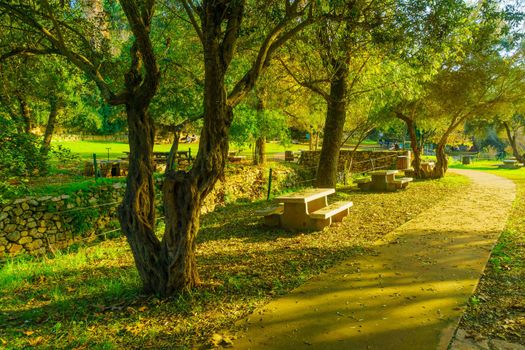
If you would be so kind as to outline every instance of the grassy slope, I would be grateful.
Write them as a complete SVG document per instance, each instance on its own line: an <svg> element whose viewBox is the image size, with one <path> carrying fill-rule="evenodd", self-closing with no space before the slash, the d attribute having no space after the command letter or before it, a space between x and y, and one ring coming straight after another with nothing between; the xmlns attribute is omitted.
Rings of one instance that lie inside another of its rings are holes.
<svg viewBox="0 0 525 350"><path fill-rule="evenodd" d="M109 153L109 158L112 159L123 157L125 151L129 151L129 146L127 143L117 142L93 141L61 141L59 142L53 142L54 145L61 145L80 155L82 159L92 159L93 153L96 153L98 158L106 159L108 155L108 151L107 148L110 148ZM294 150L307 149L309 145L298 144L294 144L287 146L275 143L267 143L266 148L266 153L276 153L283 152L286 150ZM179 150L186 150L190 147L192 155L196 155L198 150L198 143L193 143L189 144L183 143L179 143ZM163 152L169 152L171 145L169 144L162 144L160 145L155 145L154 151ZM248 155L250 154L250 149L242 150L241 154ZM239 148L232 145L230 148L233 150L237 150Z"/></svg>
<svg viewBox="0 0 525 350"><path fill-rule="evenodd" d="M213 333L232 327L236 320L246 317L250 311L274 296L283 294L341 260L366 252L371 243L451 193L468 189L465 178L457 176L449 176L443 180L412 183L407 190L394 193L369 193L338 189L338 198L355 201L351 213L342 223L322 232L289 232L282 230L265 228L254 214L255 210L267 206L266 202L237 203L203 216L197 253L200 273L205 285L186 294L166 300L142 296L136 271L125 239L107 241L42 260L15 260L7 262L0 270L0 338L0 347L13 348L24 348L32 345L42 349L71 348L110 349L124 348L185 349L208 344Z"/></svg>
<svg viewBox="0 0 525 350"><path fill-rule="evenodd" d="M480 161L468 166L456 165L452 167L485 171L513 180L517 187L517 196L505 229L492 253L491 258L475 295L471 298L469 307L462 320L461 326L474 336L478 337L480 335L492 338L499 338L510 341L525 344L525 206L525 168L513 170L499 169L493 165L500 162Z"/></svg>

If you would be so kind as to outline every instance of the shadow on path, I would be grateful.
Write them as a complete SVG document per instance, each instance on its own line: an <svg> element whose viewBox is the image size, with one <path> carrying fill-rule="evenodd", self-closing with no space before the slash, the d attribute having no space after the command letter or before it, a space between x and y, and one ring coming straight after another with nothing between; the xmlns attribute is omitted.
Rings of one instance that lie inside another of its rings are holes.
<svg viewBox="0 0 525 350"><path fill-rule="evenodd" d="M493 247L505 225L507 215L515 195L515 187L512 182L490 174L461 170L453 170L471 178L474 185L468 194L458 194L419 215L389 234L382 242L376 242L375 253L348 260L309 281L289 294L270 303L239 324L244 330L233 344L238 349L446 349L469 298L475 289Z"/></svg>

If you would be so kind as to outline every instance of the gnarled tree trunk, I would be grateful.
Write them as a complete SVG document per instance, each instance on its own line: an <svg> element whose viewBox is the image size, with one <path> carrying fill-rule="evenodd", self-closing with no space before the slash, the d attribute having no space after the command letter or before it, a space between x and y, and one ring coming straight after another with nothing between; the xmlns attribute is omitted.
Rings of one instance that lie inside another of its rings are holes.
<svg viewBox="0 0 525 350"><path fill-rule="evenodd" d="M407 127L409 133L409 137L411 142L411 148L413 152L414 158L411 165L414 169L414 176L417 178L421 178L426 175L421 171L421 149L418 142L416 132L416 125L414 120L400 112L396 112L396 117L404 121Z"/></svg>
<svg viewBox="0 0 525 350"><path fill-rule="evenodd" d="M50 110L46 127L43 139L43 142L40 150L41 154L45 157L47 156L50 149L50 146L54 130L59 109L59 101L55 97L51 97L49 101Z"/></svg>
<svg viewBox="0 0 525 350"><path fill-rule="evenodd" d="M508 140L513 152L513 156L521 163L525 162L525 153L524 155L520 154L516 140L516 134L513 134L512 130L507 122L503 122L503 125L505 128Z"/></svg>
<svg viewBox="0 0 525 350"><path fill-rule="evenodd" d="M432 173L431 177L435 179L444 177L448 168L448 158L445 152L446 142L447 144L449 132L442 136L437 145L436 150L436 157L437 163L436 161L435 167Z"/></svg>
<svg viewBox="0 0 525 350"><path fill-rule="evenodd" d="M155 234L155 206L154 202L155 194L153 175L154 170L152 156L154 141L154 132L153 121L147 113L149 102L140 100L138 96L133 96L126 104L130 152L129 159L129 166L126 190L123 201L119 208L119 217L122 229L127 238L132 250L135 262L146 293L156 293L163 294L162 286L166 285L167 276L166 269L160 249L160 243Z"/></svg>
<svg viewBox="0 0 525 350"><path fill-rule="evenodd" d="M318 168L316 182L317 187L323 187L332 188L336 186L337 182L338 163L339 163L340 148L343 137L344 126L346 118L346 108L348 65L346 62L339 62L333 66L338 66L330 85L330 95L327 104L327 112L323 136L323 141Z"/></svg>
<svg viewBox="0 0 525 350"><path fill-rule="evenodd" d="M17 93L16 95L19 102L20 114L20 124L21 126L18 131L20 132L24 132L28 134L29 134L32 127L31 118L31 114L29 106L26 100L22 95L21 93Z"/></svg>
<svg viewBox="0 0 525 350"><path fill-rule="evenodd" d="M254 159L253 164L256 165L261 165L265 163L265 150L266 138L263 136L261 136L256 139L254 153Z"/></svg>
<svg viewBox="0 0 525 350"><path fill-rule="evenodd" d="M216 5L208 3L205 7L202 20L203 24L203 38L205 69L204 92L204 123L201 133L198 153L192 168L189 172L173 171L167 173L163 189L166 227L162 243L163 255L166 260L167 274L167 283L164 293L168 295L176 291L187 290L201 283L197 269L195 255L196 236L199 228L200 212L201 203L213 188L216 182L223 173L228 153L228 134L233 116L232 108L228 106L224 80L229 61L218 60L218 57L224 57L224 47L219 46L218 37L221 30L221 20L216 14ZM235 44L231 41L228 45Z"/></svg>

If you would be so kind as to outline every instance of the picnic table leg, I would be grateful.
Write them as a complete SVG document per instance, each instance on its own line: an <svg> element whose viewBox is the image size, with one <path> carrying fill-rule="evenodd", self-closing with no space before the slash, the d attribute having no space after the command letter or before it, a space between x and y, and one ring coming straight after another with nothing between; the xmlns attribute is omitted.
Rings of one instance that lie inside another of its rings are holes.
<svg viewBox="0 0 525 350"><path fill-rule="evenodd" d="M387 190L387 186L386 177L384 176L374 176L373 174L372 179L371 187L375 190L378 191L383 191Z"/></svg>
<svg viewBox="0 0 525 350"><path fill-rule="evenodd" d="M345 216L349 215L349 208L348 208L333 216L332 217L332 222L342 222Z"/></svg>
<svg viewBox="0 0 525 350"><path fill-rule="evenodd" d="M307 207L305 203L284 203L284 211L282 215L281 220L282 227L289 229L301 229L309 227L309 218L307 214Z"/></svg>

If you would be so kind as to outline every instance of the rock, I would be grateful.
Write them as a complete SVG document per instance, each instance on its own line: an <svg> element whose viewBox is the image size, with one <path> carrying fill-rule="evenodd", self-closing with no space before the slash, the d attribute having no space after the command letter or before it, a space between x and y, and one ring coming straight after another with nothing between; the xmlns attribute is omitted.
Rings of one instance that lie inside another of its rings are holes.
<svg viewBox="0 0 525 350"><path fill-rule="evenodd" d="M52 197L51 200L53 202L58 202L62 199L61 198L60 196L55 196L57 197Z"/></svg>
<svg viewBox="0 0 525 350"><path fill-rule="evenodd" d="M8 217L8 213L4 212L0 212L0 221L2 221Z"/></svg>
<svg viewBox="0 0 525 350"><path fill-rule="evenodd" d="M6 239L2 237L1 239L0 237L0 247L4 247L7 246L8 242L7 239Z"/></svg>
<svg viewBox="0 0 525 350"><path fill-rule="evenodd" d="M39 233L45 233L47 229L44 227L39 227L38 230Z"/></svg>
<svg viewBox="0 0 525 350"><path fill-rule="evenodd" d="M53 216L55 214L51 213L47 213L49 212L45 213L44 213L42 217L45 220L50 220Z"/></svg>
<svg viewBox="0 0 525 350"><path fill-rule="evenodd" d="M5 206L7 207L4 207L2 211L4 212L8 212L12 210L14 208L10 206Z"/></svg>
<svg viewBox="0 0 525 350"><path fill-rule="evenodd" d="M91 197L88 201L88 203L92 205L96 203L97 201L98 200L94 197Z"/></svg>
<svg viewBox="0 0 525 350"><path fill-rule="evenodd" d="M38 239L25 246L31 251L36 250L42 247L43 243L41 239Z"/></svg>
<svg viewBox="0 0 525 350"><path fill-rule="evenodd" d="M13 224L10 224L6 225L6 226L4 230L6 233L10 233L15 231L17 227L17 225Z"/></svg>
<svg viewBox="0 0 525 350"><path fill-rule="evenodd" d="M45 227L47 226L47 222L45 220L41 220L39 224L40 227Z"/></svg>
<svg viewBox="0 0 525 350"><path fill-rule="evenodd" d="M23 202L21 205L21 208L25 211L29 210L30 207L28 203L27 202Z"/></svg>
<svg viewBox="0 0 525 350"><path fill-rule="evenodd" d="M22 208L21 208L17 206L17 208L16 206L13 210L13 212L16 216L20 216L24 213L23 212Z"/></svg>
<svg viewBox="0 0 525 350"><path fill-rule="evenodd" d="M21 231L21 236L23 237L28 236L28 234L29 232L25 230L23 231Z"/></svg>
<svg viewBox="0 0 525 350"><path fill-rule="evenodd" d="M69 195L64 195L66 194L60 196L60 198L64 200L67 199L71 198L70 197Z"/></svg>
<svg viewBox="0 0 525 350"><path fill-rule="evenodd" d="M62 225L61 221L55 221L55 226L56 224L57 229L61 229Z"/></svg>
<svg viewBox="0 0 525 350"><path fill-rule="evenodd" d="M16 244L12 244L10 248L9 249L9 253L12 254L16 254L22 251L23 250L23 246Z"/></svg>
<svg viewBox="0 0 525 350"><path fill-rule="evenodd" d="M39 205L38 201L37 201L33 199L29 200L28 202L30 205L35 207Z"/></svg>
<svg viewBox="0 0 525 350"><path fill-rule="evenodd" d="M37 198L37 201L42 202L47 201L53 197L50 196L45 196Z"/></svg>
<svg viewBox="0 0 525 350"><path fill-rule="evenodd" d="M35 228L37 227L37 223L34 221L30 221L32 222L28 222L27 225L28 228Z"/></svg>
<svg viewBox="0 0 525 350"><path fill-rule="evenodd" d="M10 233L5 237L12 242L16 242L20 239L21 235L20 232L16 231Z"/></svg>
<svg viewBox="0 0 525 350"><path fill-rule="evenodd" d="M27 237L22 237L18 242L18 243L24 245L22 244L26 244L32 242L33 240L31 236L25 236Z"/></svg>

